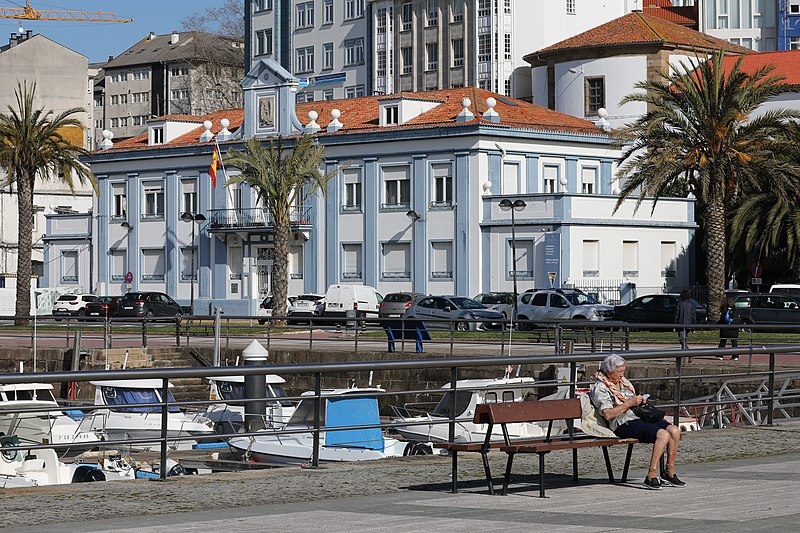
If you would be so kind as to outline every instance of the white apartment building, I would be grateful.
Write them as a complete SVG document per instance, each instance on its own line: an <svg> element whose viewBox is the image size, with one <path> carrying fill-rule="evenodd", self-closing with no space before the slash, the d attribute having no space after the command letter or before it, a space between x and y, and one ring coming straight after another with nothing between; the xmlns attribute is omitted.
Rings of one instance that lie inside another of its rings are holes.
<svg viewBox="0 0 800 533"><path fill-rule="evenodd" d="M699 0L700 30L711 35L759 52L778 51L778 6L779 0Z"/></svg>

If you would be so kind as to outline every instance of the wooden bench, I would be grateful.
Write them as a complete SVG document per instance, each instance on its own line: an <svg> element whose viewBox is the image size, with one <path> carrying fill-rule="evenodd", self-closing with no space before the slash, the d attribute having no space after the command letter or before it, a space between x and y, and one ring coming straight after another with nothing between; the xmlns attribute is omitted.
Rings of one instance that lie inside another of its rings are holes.
<svg viewBox="0 0 800 533"><path fill-rule="evenodd" d="M509 454L504 481L503 494L507 493L513 459L515 453L539 453L539 472L540 496L544 498L544 455L556 449L573 449L573 478L577 481L577 448L602 446L609 478L613 482L614 478L607 447L612 445L629 444L621 481L626 481L633 445L639 441L635 439L601 439L573 431L573 420L581 418L580 399L551 400L482 404L477 407L472 421L476 424L485 424L487 428L486 437L483 442L449 442L435 443L433 447L448 450L451 455L451 484L453 493L458 492L457 462L459 452L480 453L490 495L495 493L488 457L489 451L498 449ZM511 440L507 424L548 421L546 436L527 439ZM565 420L568 430L568 434L552 436L553 423L557 420ZM502 440L492 440L495 425L501 426Z"/></svg>

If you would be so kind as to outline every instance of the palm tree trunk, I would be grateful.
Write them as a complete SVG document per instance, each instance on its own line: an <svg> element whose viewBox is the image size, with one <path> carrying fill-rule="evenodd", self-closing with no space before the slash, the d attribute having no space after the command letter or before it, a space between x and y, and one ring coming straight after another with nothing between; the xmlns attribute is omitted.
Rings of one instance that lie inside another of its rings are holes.
<svg viewBox="0 0 800 533"><path fill-rule="evenodd" d="M15 314L19 317L28 317L31 313L31 287L32 265L31 259L32 253L32 240L33 186L30 180L30 172L22 171L17 179L18 211L18 238L16 308ZM27 325L29 321L25 319L17 319L17 325Z"/></svg>
<svg viewBox="0 0 800 533"><path fill-rule="evenodd" d="M287 310L286 305L288 293L288 241L290 229L289 225L280 224L276 223L274 227L274 243L275 251L273 267L273 281L274 313L278 316L286 316Z"/></svg>
<svg viewBox="0 0 800 533"><path fill-rule="evenodd" d="M715 322L719 319L720 307L724 297L726 265L725 257L726 241L725 208L723 198L715 195L709 195L706 214L706 244L707 266L708 298L708 304L707 313L709 322Z"/></svg>

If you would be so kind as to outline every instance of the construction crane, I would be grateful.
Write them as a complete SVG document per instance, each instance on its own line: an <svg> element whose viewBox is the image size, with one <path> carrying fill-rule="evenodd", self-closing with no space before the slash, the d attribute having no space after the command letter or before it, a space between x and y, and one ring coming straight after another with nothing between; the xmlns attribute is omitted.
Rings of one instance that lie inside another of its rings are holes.
<svg viewBox="0 0 800 533"><path fill-rule="evenodd" d="M26 7L0 7L0 18L24 20L72 21L91 22L101 22L122 23L133 22L134 18L126 19L116 19L114 14L110 12L90 12L70 10L39 10L35 9L30 6L30 0L26 0Z"/></svg>

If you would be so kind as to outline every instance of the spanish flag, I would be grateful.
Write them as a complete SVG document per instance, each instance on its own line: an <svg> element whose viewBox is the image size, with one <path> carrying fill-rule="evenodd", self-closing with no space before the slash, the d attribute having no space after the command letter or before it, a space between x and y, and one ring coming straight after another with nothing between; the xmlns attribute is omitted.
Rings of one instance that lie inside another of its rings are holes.
<svg viewBox="0 0 800 533"><path fill-rule="evenodd" d="M217 176L217 171L221 166L221 158L218 146L215 146L213 151L211 164L209 168L209 174L211 178L212 186L214 188L216 188Z"/></svg>

